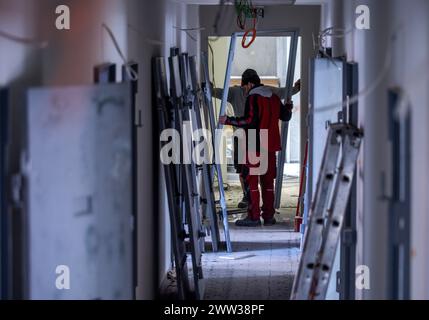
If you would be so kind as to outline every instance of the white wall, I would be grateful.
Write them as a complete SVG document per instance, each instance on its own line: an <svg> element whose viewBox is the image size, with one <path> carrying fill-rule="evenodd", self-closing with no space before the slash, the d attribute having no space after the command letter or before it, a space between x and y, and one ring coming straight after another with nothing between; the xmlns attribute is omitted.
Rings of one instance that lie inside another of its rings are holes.
<svg viewBox="0 0 429 320"><path fill-rule="evenodd" d="M365 134L363 147L358 164L358 239L357 264L364 264L369 266L371 273L371 290L356 291L357 298L366 299L384 299L388 297L387 221L388 213L387 203L383 196L389 193L389 189L383 189L381 181L383 176L389 177L388 171L390 159L386 157L387 151L387 88L401 87L409 98L412 114L412 201L411 253L411 290L413 299L429 299L429 251L427 245L429 239L428 192L429 171L427 165L429 158L428 140L429 134L428 130L429 80L427 71L429 66L429 4L426 0L362 1L355 0L345 2L343 8L344 28L354 28L336 48L345 48L348 58L359 63L359 84L360 90L367 88L379 77L390 54L392 58L385 75L373 92L359 99L359 120ZM371 30L354 30L356 5L365 4L369 6L371 15ZM327 10L333 12L335 8L335 2L329 2ZM390 40L396 32L396 40Z"/></svg>
<svg viewBox="0 0 429 320"><path fill-rule="evenodd" d="M25 45L0 37L0 87L8 87L10 91L9 94L10 110L9 119L17 119L10 123L9 150L10 159L8 164L10 172L14 173L19 170L19 154L21 146L25 143L25 129L24 122L19 120L25 118L25 100L26 88L30 85L40 83L41 74L40 65L40 60L41 50L35 46L31 46ZM38 38L37 31L37 14L38 8L36 0L22 1L16 1L0 0L0 30L5 33L19 37L34 38ZM26 280L25 274L18 268L12 268L10 277L14 282L14 286L20 289L24 284ZM9 295L14 298L22 298L21 290L10 290ZM20 259L20 252L18 249L21 243L16 243L14 250L14 255ZM12 215L16 220L21 218L15 210ZM11 214L8 218L12 218Z"/></svg>
<svg viewBox="0 0 429 320"><path fill-rule="evenodd" d="M192 27L198 24L197 8L167 0L150 1L146 0L94 0L90 1L78 0L0 0L0 29L24 37L46 39L50 43L46 49L36 49L11 42L0 38L0 86L11 86L13 90L12 101L12 126L15 138L14 170L18 169L18 151L25 133L23 125L26 88L30 86L91 84L93 80L93 67L104 62L118 63L117 75L120 80L122 62L106 32L100 26L104 22L111 28L117 39L118 43L127 59L137 62L140 70L137 100L137 105L142 111L142 126L138 132L138 279L137 297L143 299L153 298L158 283L156 273L161 279L170 267L170 246L168 212L165 207L165 190L158 186L158 157L152 153L154 144L158 142L158 138L152 134L154 120L152 116L153 107L151 97L151 60L152 56L167 55L171 46L187 47L193 53L197 53L198 43L190 42L185 33L173 28L173 26ZM71 31L58 31L54 26L56 6L61 4L69 5L71 12ZM157 231L155 221L160 218L160 227Z"/></svg>
<svg viewBox="0 0 429 320"><path fill-rule="evenodd" d="M30 84L38 84L41 78L40 71L40 60L41 50L36 46L25 45L0 37L0 87L10 86L10 104L14 106L11 110L10 116L14 118L19 118L24 111L25 95L25 88ZM25 37L33 39L37 39L37 22L36 15L38 8L36 0L20 1L0 0L0 30L5 33L19 37ZM23 122L17 122L11 128L11 135L18 138L11 145L11 152L14 160L10 165L13 171L18 170L17 152L24 137L19 134L23 129Z"/></svg>

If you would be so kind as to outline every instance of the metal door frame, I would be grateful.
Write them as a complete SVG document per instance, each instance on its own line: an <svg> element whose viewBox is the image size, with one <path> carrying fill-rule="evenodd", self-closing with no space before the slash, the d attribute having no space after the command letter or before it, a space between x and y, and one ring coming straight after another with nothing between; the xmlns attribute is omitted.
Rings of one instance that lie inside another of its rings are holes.
<svg viewBox="0 0 429 320"><path fill-rule="evenodd" d="M357 207L357 168L356 168L348 205L344 219L344 224L341 236L340 255L340 273L337 277L337 290L339 293L340 300L355 300L355 281L356 259L356 249L357 233L356 229ZM352 97L358 94L359 90L359 76L357 63L348 62L345 65L344 85L346 97ZM358 128L358 101L345 108L343 116L344 121Z"/></svg>
<svg viewBox="0 0 429 320"><path fill-rule="evenodd" d="M285 29L259 30L257 31L258 36L268 36L291 37L291 42L289 54L289 59L287 68L286 91L286 96L283 98L286 100L291 97L292 92L293 80L295 70L296 58L299 34L299 28L289 28ZM287 144L288 126L289 122L283 122L281 131L282 145L282 149L279 153L277 165L277 172L275 188L275 208L280 208L281 193L283 178L284 166ZM221 105L219 113L219 117L225 114L229 89L232 66L234 59L237 37L244 36L245 32L236 32L231 35L230 44L223 88L223 92ZM217 129L223 130L223 125L218 122ZM219 150L221 140L217 142L215 150ZM290 57L294 57L292 62Z"/></svg>
<svg viewBox="0 0 429 320"><path fill-rule="evenodd" d="M400 89L390 89L388 92L388 104L389 138L391 145L391 161L392 193L388 200L389 204L389 232L388 230L389 244L388 252L389 266L388 275L389 279L388 294L390 299L399 300L406 300L410 299L410 273L411 268L410 264L411 228L411 152L411 120L412 114L409 108L403 116L398 119L396 113L403 97Z"/></svg>
<svg viewBox="0 0 429 320"><path fill-rule="evenodd" d="M136 102L136 98L138 91L138 79L131 79L127 71L127 67L131 69L138 75L139 67L138 63L132 62L127 64L123 64L121 68L122 82L129 83L131 99L130 97L131 109L131 119L132 123L131 130L132 148L131 152L132 180L132 203L133 213L132 211L133 238L132 242L133 248L133 280L134 288L137 288L138 284L138 231L137 227L138 213L138 174L137 176L138 168L138 130L142 127L141 122L141 110L138 110ZM155 289L159 282L159 277L157 273L154 278ZM155 251L156 253L158 251L156 246L159 241L154 241ZM159 184L157 181L153 181L154 187ZM136 299L136 290L134 290L133 294ZM159 215L155 215L155 220ZM159 261L155 260L157 265ZM156 123L156 119L154 119L154 123ZM158 210L154 210L154 212L158 212ZM154 132L157 131L155 127ZM154 158L156 157L154 152Z"/></svg>

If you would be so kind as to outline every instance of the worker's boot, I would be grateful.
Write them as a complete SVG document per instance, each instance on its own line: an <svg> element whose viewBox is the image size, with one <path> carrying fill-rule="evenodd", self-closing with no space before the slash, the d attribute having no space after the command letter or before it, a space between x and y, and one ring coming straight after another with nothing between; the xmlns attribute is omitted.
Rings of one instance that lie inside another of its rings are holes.
<svg viewBox="0 0 429 320"><path fill-rule="evenodd" d="M252 220L250 217L246 217L246 218L241 220L237 220L235 223L236 226L243 227L256 227L261 226L261 222L260 219L256 220Z"/></svg>
<svg viewBox="0 0 429 320"><path fill-rule="evenodd" d="M272 218L266 219L264 219L264 226L271 226L275 224L276 224L276 220L273 216Z"/></svg>
<svg viewBox="0 0 429 320"><path fill-rule="evenodd" d="M244 194L243 193L243 197L242 199L238 204L238 208L243 209L247 208L248 206L248 199L246 195Z"/></svg>

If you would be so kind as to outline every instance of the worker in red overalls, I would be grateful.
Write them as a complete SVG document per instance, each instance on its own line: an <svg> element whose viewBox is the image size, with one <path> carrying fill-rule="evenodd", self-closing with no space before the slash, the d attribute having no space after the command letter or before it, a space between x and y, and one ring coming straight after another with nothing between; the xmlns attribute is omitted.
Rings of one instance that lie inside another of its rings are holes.
<svg viewBox="0 0 429 320"><path fill-rule="evenodd" d="M247 95L245 107L245 112L243 117L233 117L221 116L218 121L222 124L229 125L245 129L247 142L245 153L246 157L243 169L241 173L242 177L246 184L247 192L249 196L250 200L248 208L248 216L244 219L236 221L236 226L255 227L261 225L260 217L262 208L262 216L265 226L272 225L276 223L274 216L275 212L274 205L274 182L276 175L276 152L281 150L281 145L279 127L279 120L289 121L292 115L293 103L289 102L284 106L278 96L272 93L272 90L263 86L258 75L255 70L247 69L242 76L242 86L245 90ZM255 134L256 139L254 145L249 144L249 134ZM258 179L261 185L263 205L264 206L260 207L260 195L258 185ZM268 139L260 139L262 134L266 134ZM256 158L260 158L260 164L254 162ZM261 165L262 161L265 161L265 165ZM255 130L256 132L251 132L248 130Z"/></svg>

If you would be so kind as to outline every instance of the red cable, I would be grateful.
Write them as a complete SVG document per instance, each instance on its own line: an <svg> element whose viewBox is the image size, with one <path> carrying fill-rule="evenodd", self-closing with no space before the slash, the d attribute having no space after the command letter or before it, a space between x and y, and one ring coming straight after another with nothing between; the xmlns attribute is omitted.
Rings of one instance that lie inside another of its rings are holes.
<svg viewBox="0 0 429 320"><path fill-rule="evenodd" d="M256 11L255 7L251 4L251 10L253 17L253 28L247 30L243 36L242 41L242 47L246 49L247 48L255 41L256 37L257 12ZM237 9L238 13L236 22L238 27L243 30L245 30L247 16L246 15L246 11L245 13L243 9L239 10ZM247 36L251 33L252 33L252 37L250 41L246 45ZM243 13L244 15L244 20L243 17Z"/></svg>
<svg viewBox="0 0 429 320"><path fill-rule="evenodd" d="M254 28L247 30L243 36L242 41L242 46L243 48L247 48L253 43L256 38L256 29ZM250 41L246 45L246 39L250 32L252 32L252 37Z"/></svg>
<svg viewBox="0 0 429 320"><path fill-rule="evenodd" d="M255 41L256 37L256 29L257 17L253 7L254 16L253 19L253 28L247 30L243 36L242 41L242 47L246 49L247 48ZM250 32L252 32L252 38L248 44L246 44L246 39Z"/></svg>
<svg viewBox="0 0 429 320"><path fill-rule="evenodd" d="M301 175L300 180L300 185L298 202L296 210L296 217L300 217L300 210L302 193L303 185L303 180L305 172L306 162L307 164L308 150L308 141L306 142L305 151L304 161L303 163Z"/></svg>

